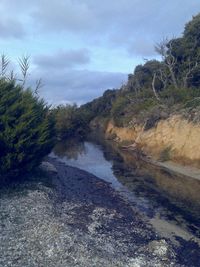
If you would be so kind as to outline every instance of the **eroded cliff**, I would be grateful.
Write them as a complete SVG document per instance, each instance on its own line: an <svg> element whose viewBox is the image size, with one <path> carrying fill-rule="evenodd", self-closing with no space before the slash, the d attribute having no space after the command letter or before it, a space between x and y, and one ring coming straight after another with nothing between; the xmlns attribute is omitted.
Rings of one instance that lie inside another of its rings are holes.
<svg viewBox="0 0 200 267"><path fill-rule="evenodd" d="M172 160L178 162L182 164L188 164L193 166L200 167L200 125L196 123L191 122L179 115L173 115L167 119L161 120L153 127L145 131L145 125L140 125L136 124L128 128L123 128L114 126L110 120L106 129L106 137L115 136L115 139L120 142L128 141L140 148L144 153L151 156L156 159L168 160Z"/></svg>

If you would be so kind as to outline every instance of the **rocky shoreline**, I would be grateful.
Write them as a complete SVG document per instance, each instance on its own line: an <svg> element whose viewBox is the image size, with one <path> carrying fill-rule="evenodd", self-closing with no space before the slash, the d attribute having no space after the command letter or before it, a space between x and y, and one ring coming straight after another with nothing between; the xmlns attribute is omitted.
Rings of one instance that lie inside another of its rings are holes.
<svg viewBox="0 0 200 267"><path fill-rule="evenodd" d="M161 239L143 216L133 207L126 203L110 185L91 174L76 168L67 166L53 159L47 159L47 163L43 163L42 170L35 174L28 180L17 186L13 185L8 189L1 187L0 194L0 267L73 267L78 266L87 267L127 267L158 266L163 267L172 266L198 266L199 257L195 251L190 256L194 258L184 260L179 255L182 248L173 246L169 240ZM190 246L185 249L185 253L194 249L192 241ZM187 260L190 260L191 264L187 265Z"/></svg>

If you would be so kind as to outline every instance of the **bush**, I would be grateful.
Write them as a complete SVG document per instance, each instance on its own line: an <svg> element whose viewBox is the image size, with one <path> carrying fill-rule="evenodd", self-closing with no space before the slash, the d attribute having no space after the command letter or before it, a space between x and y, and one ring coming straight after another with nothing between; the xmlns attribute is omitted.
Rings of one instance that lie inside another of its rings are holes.
<svg viewBox="0 0 200 267"><path fill-rule="evenodd" d="M43 100L39 100L37 96L34 96L30 89L24 90L22 85L16 85L14 81L8 81L2 78L0 81L0 175L17 175L23 172L30 171L40 163L43 157L49 153L54 145L54 122L50 113L49 109L45 104Z"/></svg>
<svg viewBox="0 0 200 267"><path fill-rule="evenodd" d="M113 104L111 112L112 117L114 122L116 126L121 127L123 126L123 118L125 114L125 109L127 106L129 102L129 100L125 97L121 96L116 99L116 100Z"/></svg>
<svg viewBox="0 0 200 267"><path fill-rule="evenodd" d="M200 107L200 97L196 97L192 99L185 103L184 108L188 108L193 109L199 107Z"/></svg>
<svg viewBox="0 0 200 267"><path fill-rule="evenodd" d="M169 146L165 148L161 151L159 160L162 162L169 161L171 158L171 146Z"/></svg>
<svg viewBox="0 0 200 267"><path fill-rule="evenodd" d="M188 88L175 88L172 86L164 90L161 94L161 98L164 99L164 102L170 105L173 105L178 103L182 103L183 104L190 100L193 96L192 95L192 90Z"/></svg>
<svg viewBox="0 0 200 267"><path fill-rule="evenodd" d="M87 119L86 121L87 114L84 112L78 109L76 105L60 105L53 110L54 117L56 122L56 130L58 139L65 139L71 137L78 137L83 138L86 134L88 131L88 127L86 124Z"/></svg>

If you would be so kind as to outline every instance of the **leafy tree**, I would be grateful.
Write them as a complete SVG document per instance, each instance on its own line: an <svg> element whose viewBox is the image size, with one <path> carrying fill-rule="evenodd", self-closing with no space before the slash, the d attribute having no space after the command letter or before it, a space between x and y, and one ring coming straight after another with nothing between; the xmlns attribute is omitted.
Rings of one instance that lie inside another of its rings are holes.
<svg viewBox="0 0 200 267"><path fill-rule="evenodd" d="M104 92L103 96L100 97L90 102L83 105L78 109L86 124L90 124L88 123L94 118L99 115L105 117L111 116L110 115L110 111L111 113L112 106L119 92L119 89L118 91L115 89L111 90L109 89Z"/></svg>
<svg viewBox="0 0 200 267"><path fill-rule="evenodd" d="M86 113L82 112L78 109L76 105L60 105L53 110L54 117L56 122L56 126L57 136L60 139L64 139L70 137L83 137L86 133L88 129L86 125Z"/></svg>
<svg viewBox="0 0 200 267"><path fill-rule="evenodd" d="M10 175L14 177L17 174L31 170L39 164L43 158L45 156L49 153L54 145L54 138L55 134L54 127L54 122L48 107L45 103L32 93L31 89L23 89L23 86L17 85L14 80L10 81L2 77L0 80L0 175Z"/></svg>
<svg viewBox="0 0 200 267"><path fill-rule="evenodd" d="M163 62L166 67L165 73L169 72L170 76L169 85L173 85L177 89L179 88L196 87L200 86L199 74L200 68L200 35L199 31L200 25L200 14L196 15L190 22L186 24L184 32L182 37L176 38L169 40L166 39L156 46L156 51L162 56Z"/></svg>
<svg viewBox="0 0 200 267"><path fill-rule="evenodd" d="M200 90L200 18L200 13L188 23L186 25L182 36L170 40L165 39L156 45L156 50L161 56L161 60L148 60L143 64L136 66L134 72L128 75L128 79L127 83L117 90L108 90L100 97L82 106L80 109L86 113L88 122L96 117L104 117L113 119L114 123L119 126L129 125L129 122L135 117L144 117L148 116L150 112L154 112L159 113L156 108L160 106L166 110L171 109L172 105L176 105L174 109L183 108L190 105L195 106L199 104ZM156 113L155 117L159 117Z"/></svg>
<svg viewBox="0 0 200 267"><path fill-rule="evenodd" d="M199 14L195 16L194 16L192 20L186 24L183 36L186 42L186 50L188 55L192 56L192 57L195 61L195 58L200 56L200 30L199 32L200 26L200 14Z"/></svg>

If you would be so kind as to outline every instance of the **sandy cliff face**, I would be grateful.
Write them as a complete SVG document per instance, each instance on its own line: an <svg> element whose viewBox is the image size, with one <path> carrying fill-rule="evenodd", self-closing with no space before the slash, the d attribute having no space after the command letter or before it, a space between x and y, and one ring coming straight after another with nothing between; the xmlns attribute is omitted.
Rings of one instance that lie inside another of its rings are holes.
<svg viewBox="0 0 200 267"><path fill-rule="evenodd" d="M168 149L170 155L170 159L179 162L183 164L191 164L200 167L200 125L190 122L177 115L165 120L161 120L156 126L146 131L145 131L141 125L136 125L131 128L122 128L116 127L110 122L106 130L106 136L115 135L119 141L127 141L136 142L139 147L145 152L158 159L164 150Z"/></svg>

